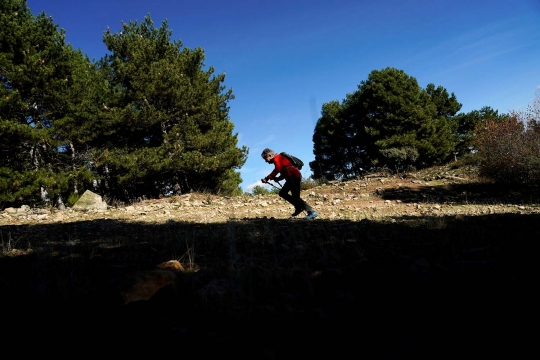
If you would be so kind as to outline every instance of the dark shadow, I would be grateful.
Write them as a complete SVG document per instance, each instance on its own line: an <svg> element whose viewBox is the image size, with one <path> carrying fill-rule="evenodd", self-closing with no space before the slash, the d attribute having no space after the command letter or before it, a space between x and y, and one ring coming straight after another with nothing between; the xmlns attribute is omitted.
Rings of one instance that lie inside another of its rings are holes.
<svg viewBox="0 0 540 360"><path fill-rule="evenodd" d="M497 184L477 183L470 184L454 184L430 186L409 187L405 185L398 188L385 189L378 194L385 200L399 200L405 203L442 203L465 204L490 205L505 204L514 204L518 205L529 204L536 204L540 203L540 188L536 185Z"/></svg>
<svg viewBox="0 0 540 360"><path fill-rule="evenodd" d="M538 318L538 297L536 288L540 275L537 259L540 249L540 215L503 214L484 216L401 218L394 222L260 219L236 220L219 224L197 224L172 221L161 225L104 220L60 224L0 226L3 248L20 249L20 255L0 256L0 291L4 340L12 346L27 344L41 354L62 354L75 346L79 354L106 351L111 354L175 353L206 358L212 356L258 359L367 357L371 358L479 358L524 353L532 349L533 326ZM132 272L155 269L158 263L178 258L185 265L192 261L199 271L179 273L173 286L164 287L152 299L123 305L117 288L121 279Z"/></svg>

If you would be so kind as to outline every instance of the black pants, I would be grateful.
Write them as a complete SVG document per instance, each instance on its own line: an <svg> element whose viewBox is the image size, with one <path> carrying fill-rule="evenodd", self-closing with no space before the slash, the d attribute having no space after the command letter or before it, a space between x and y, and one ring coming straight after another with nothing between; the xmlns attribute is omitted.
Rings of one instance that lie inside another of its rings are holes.
<svg viewBox="0 0 540 360"><path fill-rule="evenodd" d="M301 178L286 180L285 184L284 184L279 192L279 196L286 200L294 206L295 210L304 210L309 213L313 211L310 205L302 199L300 198L301 184ZM288 193L291 192L291 195Z"/></svg>

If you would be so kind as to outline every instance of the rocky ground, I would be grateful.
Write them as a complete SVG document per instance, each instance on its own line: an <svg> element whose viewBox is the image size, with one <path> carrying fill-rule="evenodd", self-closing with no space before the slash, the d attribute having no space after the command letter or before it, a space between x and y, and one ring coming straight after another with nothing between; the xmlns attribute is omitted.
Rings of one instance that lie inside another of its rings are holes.
<svg viewBox="0 0 540 360"><path fill-rule="evenodd" d="M448 167L439 167L420 172L395 176L380 174L372 174L362 179L343 182L335 181L303 191L302 196L318 212L318 218L330 220L341 219L353 220L391 218L397 221L405 215L409 217L436 216L455 216L506 213L526 214L540 212L539 201L539 190L535 187L522 187L498 186L479 183L474 169L452 170ZM0 226L5 225L64 223L83 220L108 219L154 223L163 223L170 220L203 223L214 223L242 219L264 218L287 219L294 210L290 205L276 195L246 195L235 197L223 197L199 193L191 193L183 195L154 200L146 200L126 205L108 205L107 209L82 211L69 208L62 210L54 208L32 208L25 206L18 208L9 208L0 213ZM296 219L302 219L306 214L299 215Z"/></svg>
<svg viewBox="0 0 540 360"><path fill-rule="evenodd" d="M285 359L363 356L371 359L434 358L482 358L506 355L515 357L534 350L534 325L538 319L536 285L540 279L536 258L539 251L540 197L537 186L498 186L479 181L474 168L455 169L445 166L399 176L376 174L345 182L334 182L304 190L301 194L320 214L316 219L290 218L293 208L275 195L224 197L195 193L127 204L109 204L101 209L89 210L19 207L0 211L0 309L5 343L19 352L71 356L74 347L79 354L157 355L176 354L203 358L230 357L237 359Z"/></svg>

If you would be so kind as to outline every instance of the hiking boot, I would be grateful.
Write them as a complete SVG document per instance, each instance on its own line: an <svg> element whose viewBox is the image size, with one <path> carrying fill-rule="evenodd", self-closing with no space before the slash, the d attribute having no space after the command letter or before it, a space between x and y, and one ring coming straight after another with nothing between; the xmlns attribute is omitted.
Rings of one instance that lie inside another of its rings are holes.
<svg viewBox="0 0 540 360"><path fill-rule="evenodd" d="M309 213L308 214L305 218L306 219L311 219L317 217L318 214L314 211Z"/></svg>
<svg viewBox="0 0 540 360"><path fill-rule="evenodd" d="M294 217L298 215L304 211L303 209L295 209L295 211L292 215L291 213L291 216Z"/></svg>

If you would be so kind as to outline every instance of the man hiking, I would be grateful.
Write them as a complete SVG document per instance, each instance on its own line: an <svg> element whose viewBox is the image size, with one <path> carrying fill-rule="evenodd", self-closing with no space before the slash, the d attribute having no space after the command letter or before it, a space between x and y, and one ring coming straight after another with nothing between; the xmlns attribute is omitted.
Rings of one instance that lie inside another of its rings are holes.
<svg viewBox="0 0 540 360"><path fill-rule="evenodd" d="M301 188L301 173L286 157L267 148L262 151L261 157L268 163L276 165L274 169L268 176L260 180L264 183L268 183L269 180L278 181L285 179L285 183L279 191L279 196L287 201L294 206L295 210L291 216L295 217L304 211L308 212L304 219L316 218L317 214L308 203L303 200L300 196ZM280 175L276 177L279 172Z"/></svg>

